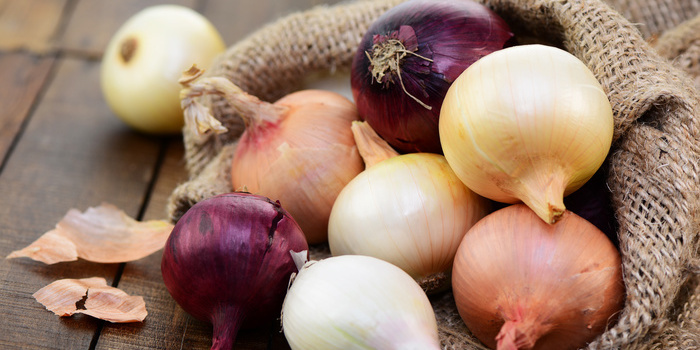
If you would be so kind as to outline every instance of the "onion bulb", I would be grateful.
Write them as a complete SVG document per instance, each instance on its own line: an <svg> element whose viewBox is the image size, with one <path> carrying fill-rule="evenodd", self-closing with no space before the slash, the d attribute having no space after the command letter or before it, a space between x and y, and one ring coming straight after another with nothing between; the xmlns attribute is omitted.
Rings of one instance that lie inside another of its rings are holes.
<svg viewBox="0 0 700 350"><path fill-rule="evenodd" d="M226 46L218 31L204 16L189 8L177 5L159 5L146 8L128 19L111 38L104 53L101 64L100 80L102 93L108 105L115 114L128 125L138 131L151 134L172 134L181 132L184 123L179 97L180 86L178 81L183 71L195 64L203 68L208 68L214 58L225 50Z"/></svg>
<svg viewBox="0 0 700 350"><path fill-rule="evenodd" d="M226 78L208 77L200 80L183 90L186 117L201 115L201 106L191 99L204 93L223 95L232 107L238 111L245 122L246 128L239 140L232 161L231 180L234 190L242 189L279 201L300 225L311 245L327 241L328 220L333 203L344 186L365 168L357 149L351 129L351 122L359 119L355 105L345 97L335 92L318 90L303 90L292 93L273 103L264 102L244 92ZM205 128L221 128L220 122L208 120L196 125Z"/></svg>
<svg viewBox="0 0 700 350"><path fill-rule="evenodd" d="M487 7L471 0L410 0L388 10L369 27L360 44L353 60L351 70L351 88L361 116L366 121L392 146L402 153L417 152L441 153L438 129L438 120L442 102L449 86L465 69L479 58L514 43L513 35L505 21Z"/></svg>
<svg viewBox="0 0 700 350"><path fill-rule="evenodd" d="M533 211L522 203L500 209L482 219L467 232L455 257L452 279L453 292L459 314L471 332L490 348L502 350L531 349L576 349L582 347L603 332L609 324L622 309L624 297L620 255L608 238L592 224L568 210L556 224L547 224L538 218Z"/></svg>
<svg viewBox="0 0 700 350"><path fill-rule="evenodd" d="M196 318L212 324L214 333L212 349L232 349L238 329L258 327L275 320L279 315L290 278L298 270L290 251L307 253L308 248L303 233L292 217L277 203L263 197L245 193L231 193L215 196L197 203L188 210L176 224L164 247L161 269L164 283L174 300L187 312Z"/></svg>
<svg viewBox="0 0 700 350"><path fill-rule="evenodd" d="M612 108L604 90L590 70L576 57L561 49L542 45L523 45L504 49L485 56L465 70L449 89L442 107L439 124L441 141L446 159L460 179L472 190L487 198L504 203L524 202L547 223L555 222L565 211L563 197L580 188L603 163L610 149L613 135L613 119Z"/></svg>
<svg viewBox="0 0 700 350"><path fill-rule="evenodd" d="M428 298L415 281L399 268L385 261L371 257L355 255L346 255L306 263L294 279L284 301L282 312L282 325L285 336L292 350L326 350L403 349L423 350L440 349L436 318Z"/></svg>
<svg viewBox="0 0 700 350"><path fill-rule="evenodd" d="M450 280L449 276L454 256L462 238L469 228L485 215L489 207L488 201L468 189L453 172L442 155L427 153L396 154L387 143L380 139L366 122L354 122L353 127L360 152L366 160L369 167L348 183L338 196L331 212L328 233L331 255L368 255L387 261L399 267L416 279L427 292L436 292L449 287Z"/></svg>

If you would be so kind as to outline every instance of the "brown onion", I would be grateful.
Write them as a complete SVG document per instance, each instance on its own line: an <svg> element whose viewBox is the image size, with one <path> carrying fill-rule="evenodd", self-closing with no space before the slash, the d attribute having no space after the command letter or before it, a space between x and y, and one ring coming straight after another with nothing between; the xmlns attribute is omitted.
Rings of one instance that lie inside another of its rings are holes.
<svg viewBox="0 0 700 350"><path fill-rule="evenodd" d="M499 210L485 217L469 230L460 245L454 262L452 283L455 300L460 315L471 332L491 349L577 349L601 334L622 308L624 299L624 287L619 253L607 237L592 224L569 211L565 212L561 220L554 224L547 224L524 204L517 204Z"/></svg>
<svg viewBox="0 0 700 350"><path fill-rule="evenodd" d="M310 244L325 242L327 238L327 229L331 208L340 191L350 180L364 169L364 164L357 150L351 128L351 122L359 119L355 105L345 97L335 92L318 90L303 90L292 93L273 103L268 103L246 93L227 79L219 77L205 77L183 90L185 115L194 119L203 113L202 106L192 101L192 97L204 94L221 94L245 121L246 129L239 139L232 162L231 181L234 190L243 190L280 201L302 228ZM205 122L196 121L197 127L219 129L222 124L211 118Z"/></svg>

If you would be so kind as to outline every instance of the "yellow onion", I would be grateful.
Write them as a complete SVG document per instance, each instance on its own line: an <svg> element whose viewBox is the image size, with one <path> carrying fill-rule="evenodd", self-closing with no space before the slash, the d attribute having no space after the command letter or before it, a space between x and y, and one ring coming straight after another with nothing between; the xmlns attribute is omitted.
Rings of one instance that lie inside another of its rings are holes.
<svg viewBox="0 0 700 350"><path fill-rule="evenodd" d="M567 210L556 224L548 224L540 220L525 204L515 204L496 211L482 219L466 233L455 257L452 279L452 287L458 312L471 332L490 348L501 350L546 350L550 349L567 350L579 349L599 335L611 324L622 309L625 294L620 254L606 235L586 220Z"/></svg>
<svg viewBox="0 0 700 350"><path fill-rule="evenodd" d="M184 124L179 98L180 86L178 81L183 71L194 64L207 69L215 56L223 52L226 47L222 38L216 29L204 16L189 8L177 5L159 5L146 8L133 16L122 25L109 41L102 59L100 80L102 92L107 103L114 113L129 126L139 131L152 134L172 134L180 132Z"/></svg>
<svg viewBox="0 0 700 350"><path fill-rule="evenodd" d="M219 122L209 117L196 121L202 107L191 99L202 94L222 94L245 121L246 129L239 139L232 161L231 178L233 190L243 190L279 201L298 223L310 244L326 242L328 222L333 203L343 187L364 168L363 161L357 150L351 129L351 122L360 119L355 105L345 97L335 92L318 90L303 90L292 93L273 103L265 102L244 92L229 80L218 77L207 77L196 82L183 91L186 120L193 120L198 128L219 130L223 128Z"/></svg>
<svg viewBox="0 0 700 350"><path fill-rule="evenodd" d="M446 159L457 175L469 188L483 196L499 202L511 203L524 202L547 223L555 222L565 211L563 197L578 189L591 178L604 161L611 145L613 133L613 119L612 108L604 90L590 70L576 57L561 49L542 45L524 45L507 48L487 55L466 69L448 90L441 111L439 125L441 142Z"/></svg>
<svg viewBox="0 0 700 350"><path fill-rule="evenodd" d="M378 136L367 122L353 122L357 145L368 167L347 184L337 198L331 212L328 231L329 244L332 255L368 255L387 261L401 268L418 281L427 292L434 292L449 287L449 274L454 256L462 238L469 228L485 215L489 207L488 201L468 189L453 172L442 155L430 153L414 153L399 155L383 140Z"/></svg>

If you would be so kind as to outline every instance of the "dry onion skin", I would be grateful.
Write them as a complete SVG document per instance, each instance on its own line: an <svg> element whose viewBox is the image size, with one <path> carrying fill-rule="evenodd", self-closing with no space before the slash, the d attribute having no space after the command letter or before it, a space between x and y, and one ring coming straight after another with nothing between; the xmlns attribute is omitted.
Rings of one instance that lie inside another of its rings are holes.
<svg viewBox="0 0 700 350"><path fill-rule="evenodd" d="M576 349L595 339L616 317L623 307L625 291L622 276L620 255L606 235L589 222L567 210L556 224L548 224L539 219L532 210L523 204L515 204L499 210L485 217L469 230L461 243L454 262L452 284L456 304L460 315L471 332L490 348L502 350L531 349Z"/></svg>
<svg viewBox="0 0 700 350"><path fill-rule="evenodd" d="M458 176L469 188L483 196L499 202L512 203L524 202L546 223L554 223L565 211L563 197L580 188L601 166L610 150L613 134L613 119L612 108L604 90L591 71L577 58L564 50L544 45L520 45L500 50L485 56L465 70L449 89L444 100L439 121L440 136L445 157Z"/></svg>
<svg viewBox="0 0 700 350"><path fill-rule="evenodd" d="M117 288L108 286L105 279L100 277L81 279L65 279L54 281L33 294L34 298L52 312L61 317L71 316L77 313L82 313L100 319L115 323L140 322L144 320L147 314L143 297L137 296L131 296Z"/></svg>
<svg viewBox="0 0 700 350"><path fill-rule="evenodd" d="M367 122L355 122L352 127L356 135L356 143L368 167L345 186L334 203L329 222L329 244L332 255L367 255L387 261L401 268L419 282L426 292L433 293L449 288L449 276L454 256L462 238L469 228L486 215L490 208L490 203L484 198L469 190L454 173L442 155L430 153L414 153L399 155L383 140L378 136Z"/></svg>
<svg viewBox="0 0 700 350"><path fill-rule="evenodd" d="M157 251L163 247L174 225L162 220L137 221L112 204L103 203L99 206L88 208L85 212L81 212L77 209L72 209L59 221L54 229L47 232L27 247L10 253L6 258L15 258L26 257L48 264L77 260L78 258L99 263L119 263L137 260L147 256Z"/></svg>

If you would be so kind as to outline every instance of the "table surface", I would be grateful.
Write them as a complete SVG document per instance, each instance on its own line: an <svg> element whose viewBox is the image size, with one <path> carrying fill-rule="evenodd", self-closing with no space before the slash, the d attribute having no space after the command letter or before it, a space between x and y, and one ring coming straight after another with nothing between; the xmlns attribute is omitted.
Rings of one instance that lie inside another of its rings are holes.
<svg viewBox="0 0 700 350"><path fill-rule="evenodd" d="M187 177L181 136L159 137L140 134L131 130L112 113L104 101L99 86L100 59L108 40L126 19L145 7L161 3L177 3L195 9L210 19L222 34L228 46L267 23L287 14L336 0L118 0L0 0L0 257L24 247L52 228L72 207L83 211L104 202L112 203L132 217L141 220L164 219L167 199L173 189ZM188 315L173 301L164 286L160 272L161 250L143 259L123 264L100 264L82 260L48 265L25 258L0 260L0 349L208 349L211 345L212 327ZM35 292L57 279L104 277L108 283L132 295L143 296L149 314L142 323L114 324L82 315L59 317L47 310L31 296ZM288 349L278 321L266 327L240 332L236 349Z"/></svg>

